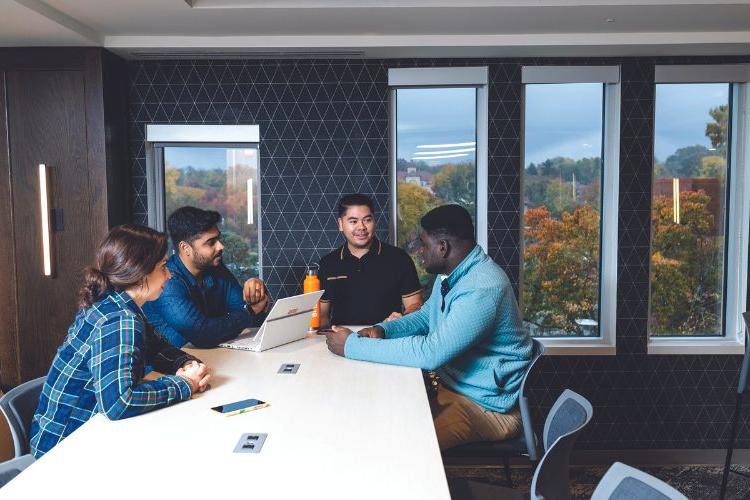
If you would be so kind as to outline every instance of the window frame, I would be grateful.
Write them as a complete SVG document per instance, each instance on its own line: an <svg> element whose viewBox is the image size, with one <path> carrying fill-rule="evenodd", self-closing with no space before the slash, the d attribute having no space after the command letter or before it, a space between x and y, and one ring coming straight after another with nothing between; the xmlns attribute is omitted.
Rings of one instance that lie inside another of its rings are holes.
<svg viewBox="0 0 750 500"><path fill-rule="evenodd" d="M262 210L261 172L260 163L260 128L256 125L174 125L146 124L145 153L146 165L148 226L159 231L166 232L165 190L163 152L164 147L245 148L252 148L257 150L258 165L257 202L258 210L255 215L258 234L258 270L259 278L263 279Z"/></svg>
<svg viewBox="0 0 750 500"><path fill-rule="evenodd" d="M679 336L664 337L648 335L647 354L745 354L744 322L741 313L747 309L748 299L748 238L750 234L750 177L748 170L750 163L750 114L747 109L750 104L750 64L726 65L673 65L655 66L655 84L670 83L730 83L730 94L731 114L728 162L728 176L730 183L728 188L726 246L724 269L724 287L725 291L722 323L723 335L719 337ZM649 285L649 309L651 289ZM733 274L729 269L737 269Z"/></svg>
<svg viewBox="0 0 750 500"><path fill-rule="evenodd" d="M390 154L389 180L391 196L389 233L392 241L396 245L398 204L397 177L397 139L396 135L397 125L397 104L396 93L398 89L472 87L477 89L476 100L476 133L477 137L476 156L476 231L477 242L487 253L488 249L488 92L488 66L475 67L395 68L388 69L389 101L389 132Z"/></svg>
<svg viewBox="0 0 750 500"><path fill-rule="evenodd" d="M599 337L534 337L545 345L545 354L554 355L616 355L617 285L618 228L619 206L620 117L621 99L620 66L523 66L522 70L521 147L521 169L525 169L525 120L526 84L600 83L604 85L603 147L601 209L600 264ZM521 272L519 289L523 290L523 235L521 239ZM521 197L523 197L524 175L521 171Z"/></svg>

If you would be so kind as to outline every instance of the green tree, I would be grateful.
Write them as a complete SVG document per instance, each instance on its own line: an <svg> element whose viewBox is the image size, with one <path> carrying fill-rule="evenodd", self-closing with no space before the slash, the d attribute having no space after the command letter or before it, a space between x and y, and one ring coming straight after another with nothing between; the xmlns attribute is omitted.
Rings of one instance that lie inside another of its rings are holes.
<svg viewBox="0 0 750 500"><path fill-rule="evenodd" d="M195 206L200 204L200 201L206 191L200 188L184 186L181 182L183 172L179 169L171 167L165 167L165 181L166 207L167 215L171 214L174 210L182 206L189 205Z"/></svg>
<svg viewBox="0 0 750 500"><path fill-rule="evenodd" d="M422 216L428 211L441 204L441 200L433 195L427 190L418 185L398 180L398 210L397 243L411 255L415 263L420 280L423 285L430 282L430 276L422 267L416 256L416 244L420 227L419 222Z"/></svg>
<svg viewBox="0 0 750 500"><path fill-rule="evenodd" d="M550 211L553 217L558 218L565 212L573 210L578 204L574 196L574 188L572 182L565 182L558 179L553 179L546 183L544 198L544 204Z"/></svg>
<svg viewBox="0 0 750 500"><path fill-rule="evenodd" d="M726 172L726 161L724 157L718 156L707 156L702 158L701 165L697 173L697 177L704 178L711 178L724 179Z"/></svg>
<svg viewBox="0 0 750 500"><path fill-rule="evenodd" d="M438 172L432 177L432 188L436 195L442 198L443 202L452 203L457 203L465 207L475 217L476 177L476 171L474 163L460 163L458 164L449 164L442 166Z"/></svg>
<svg viewBox="0 0 750 500"><path fill-rule="evenodd" d="M728 138L729 109L727 103L710 109L709 113L713 121L706 124L705 134L710 140L713 147L717 149L722 156L726 156L726 150Z"/></svg>
<svg viewBox="0 0 750 500"><path fill-rule="evenodd" d="M244 282L247 279L254 276L258 276L258 256L257 252L253 252L243 237L231 231L224 231L221 237L221 241L224 246L223 255L224 263L240 282Z"/></svg>
<svg viewBox="0 0 750 500"><path fill-rule="evenodd" d="M710 154L707 148L701 145L694 145L677 149L674 154L670 155L664 163L664 169L663 178L689 178L696 177L702 163L702 159Z"/></svg>
<svg viewBox="0 0 750 500"><path fill-rule="evenodd" d="M586 184L593 182L595 178L599 177L601 166L601 160L599 157L583 158L576 160L565 157L555 157L544 161L536 166L537 173L544 176L558 178L571 183L575 177L577 183Z"/></svg>

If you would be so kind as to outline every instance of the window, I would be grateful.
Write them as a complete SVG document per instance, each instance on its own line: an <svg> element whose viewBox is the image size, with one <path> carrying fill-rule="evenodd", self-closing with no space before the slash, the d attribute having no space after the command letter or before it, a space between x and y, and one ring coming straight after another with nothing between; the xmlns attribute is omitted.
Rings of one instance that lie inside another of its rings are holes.
<svg viewBox="0 0 750 500"><path fill-rule="evenodd" d="M714 341L716 346L731 350L742 340L739 312L745 311L747 258L747 216L744 183L746 126L740 118L746 102L746 85L736 81L748 78L749 71L734 75L741 66L657 67L651 228L649 320L650 352L668 353L670 340L695 340L706 345Z"/></svg>
<svg viewBox="0 0 750 500"><path fill-rule="evenodd" d="M524 139L522 197L523 203L523 269L521 289L521 306L525 324L533 336L545 339L546 346L568 348L567 353L614 353L616 298L617 204L619 121L619 69L615 67L524 67Z"/></svg>
<svg viewBox="0 0 750 500"><path fill-rule="evenodd" d="M424 270L416 256L420 218L430 209L446 203L460 204L472 214L477 232L477 242L486 249L486 154L486 108L486 68L427 68L389 70L389 83L392 87L393 174L395 244L407 250L414 260L421 280L429 294L432 277Z"/></svg>
<svg viewBox="0 0 750 500"><path fill-rule="evenodd" d="M231 136L233 130L201 126L180 126L178 131L171 130L174 126L149 126L147 132L149 175L149 224L161 230L166 230L166 218L177 208L188 205L219 212L222 216L221 225L224 263L241 283L251 277L260 277L260 262L259 161L256 135L238 134L240 141L228 143L224 141ZM208 142L212 137L205 134L213 130L221 133L216 137L223 142Z"/></svg>

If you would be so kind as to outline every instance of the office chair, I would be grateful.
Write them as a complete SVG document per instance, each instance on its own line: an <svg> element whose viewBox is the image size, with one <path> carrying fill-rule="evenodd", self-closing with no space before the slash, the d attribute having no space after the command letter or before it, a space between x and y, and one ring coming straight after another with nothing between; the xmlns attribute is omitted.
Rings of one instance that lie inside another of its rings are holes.
<svg viewBox="0 0 750 500"><path fill-rule="evenodd" d="M567 388L557 400L551 409L545 422L544 433L544 445L546 451L534 473L531 486L530 496L532 500L568 500L570 496L569 475L569 460L572 449L581 431L590 421L593 415L593 409L589 401ZM467 479L451 479L448 484L453 500L491 500L503 498L525 498L521 492L504 487Z"/></svg>
<svg viewBox="0 0 750 500"><path fill-rule="evenodd" d="M0 409L8 421L12 435L16 458L29 453L29 433L32 419L39 402L40 396L46 377L39 377L16 387L0 398Z"/></svg>
<svg viewBox="0 0 750 500"><path fill-rule="evenodd" d="M646 500L688 500L684 495L666 483L644 472L619 462L615 462L602 478L593 493L591 500L641 499Z"/></svg>
<svg viewBox="0 0 750 500"><path fill-rule="evenodd" d="M534 431L532 418L528 400L525 390L527 379L533 367L544 352L544 346L538 339L532 339L533 345L532 356L523 377L519 394L519 406L522 425L522 434L509 440L471 443L458 446L445 451L443 455L444 461L450 463L459 462L455 459L493 459L497 457L503 457L507 483L509 487L513 487L509 457L527 455L534 468L539 459L538 440Z"/></svg>

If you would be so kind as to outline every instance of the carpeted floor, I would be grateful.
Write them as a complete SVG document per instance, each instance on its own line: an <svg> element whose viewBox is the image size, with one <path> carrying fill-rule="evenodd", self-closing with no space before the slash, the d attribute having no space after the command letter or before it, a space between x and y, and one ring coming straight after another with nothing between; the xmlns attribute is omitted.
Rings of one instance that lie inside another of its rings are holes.
<svg viewBox="0 0 750 500"><path fill-rule="evenodd" d="M723 470L723 466L705 465L682 465L680 466L640 467L638 468L670 484L692 500L718 499ZM573 467L571 471L571 494L574 499L588 499L608 467ZM502 467L464 467L452 466L446 468L447 476L478 479L505 486L505 475ZM745 500L750 499L750 478L735 474L730 474L726 499ZM513 469L513 479L516 489L528 493L531 480L530 469ZM750 475L750 466L736 466L732 468Z"/></svg>

